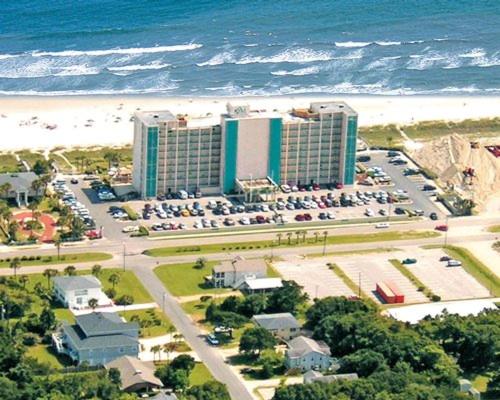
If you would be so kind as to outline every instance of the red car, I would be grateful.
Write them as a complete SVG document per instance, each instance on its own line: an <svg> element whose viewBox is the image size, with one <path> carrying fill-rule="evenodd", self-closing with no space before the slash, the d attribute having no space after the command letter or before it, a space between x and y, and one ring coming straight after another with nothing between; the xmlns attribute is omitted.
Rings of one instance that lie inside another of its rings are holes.
<svg viewBox="0 0 500 400"><path fill-rule="evenodd" d="M343 184L341 183L337 183L335 186L336 189L343 189Z"/></svg>
<svg viewBox="0 0 500 400"><path fill-rule="evenodd" d="M435 230L441 231L445 232L448 231L448 226L443 224L444 225L437 225L435 228Z"/></svg>
<svg viewBox="0 0 500 400"><path fill-rule="evenodd" d="M298 214L295 216L295 220L300 222L305 220L305 219L304 215L300 214Z"/></svg>
<svg viewBox="0 0 500 400"><path fill-rule="evenodd" d="M265 217L261 215L257 215L256 218L257 222L260 224L265 223L266 221Z"/></svg>
<svg viewBox="0 0 500 400"><path fill-rule="evenodd" d="M318 184L313 184L312 187L313 185L313 190L318 191L316 190L320 190L320 185Z"/></svg>
<svg viewBox="0 0 500 400"><path fill-rule="evenodd" d="M308 213L305 213L303 216L305 221L310 221L312 220L312 216Z"/></svg>

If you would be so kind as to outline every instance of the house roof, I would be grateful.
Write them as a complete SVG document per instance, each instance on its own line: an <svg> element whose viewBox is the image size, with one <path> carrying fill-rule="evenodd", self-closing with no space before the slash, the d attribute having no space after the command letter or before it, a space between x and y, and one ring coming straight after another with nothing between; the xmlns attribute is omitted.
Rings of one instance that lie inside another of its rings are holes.
<svg viewBox="0 0 500 400"><path fill-rule="evenodd" d="M300 324L292 314L288 313L276 313L274 314L264 314L256 315L252 318L255 323L260 326L268 330L286 329L293 328L300 328Z"/></svg>
<svg viewBox="0 0 500 400"><path fill-rule="evenodd" d="M320 341L315 341L314 339L308 338L304 336L299 336L289 341L289 349L287 355L291 358L295 358L302 357L312 352L316 352L321 353L329 357L331 354L329 347L324 342Z"/></svg>
<svg viewBox="0 0 500 400"><path fill-rule="evenodd" d="M329 375L324 375L318 371L310 370L304 374L303 377L305 383L320 382L329 383L340 380L354 380L358 379L358 374L356 373L337 374Z"/></svg>
<svg viewBox="0 0 500 400"><path fill-rule="evenodd" d="M116 368L120 371L121 383L121 389L124 390L135 385L143 383L157 386L158 387L162 387L163 385L160 379L157 378L154 374L154 369L145 363L138 359L130 356L125 356L118 358L105 365L106 369Z"/></svg>
<svg viewBox="0 0 500 400"><path fill-rule="evenodd" d="M251 259L249 260L236 258L236 259L229 261L222 261L219 265L214 266L213 270L215 273L226 272L234 272L232 271L241 272L257 272L266 273L267 269L267 265L264 260L260 259Z"/></svg>
<svg viewBox="0 0 500 400"><path fill-rule="evenodd" d="M38 179L38 176L33 172L20 172L16 173L8 173L0 174L0 185L7 183L10 183L13 191L24 190L30 190L31 188L32 182Z"/></svg>
<svg viewBox="0 0 500 400"><path fill-rule="evenodd" d="M149 399L154 400L178 400L178 397L174 394L176 393L170 393L160 392Z"/></svg>
<svg viewBox="0 0 500 400"><path fill-rule="evenodd" d="M94 336L118 334L131 329L139 329L139 325L135 322L127 323L123 322L122 318L116 313L93 312L92 313L76 316L76 323L87 337Z"/></svg>
<svg viewBox="0 0 500 400"><path fill-rule="evenodd" d="M96 289L101 288L101 284L99 280L95 276L91 275L83 275L81 276L60 276L52 278L53 283L58 286L61 290L66 291L78 290L89 289Z"/></svg>
<svg viewBox="0 0 500 400"><path fill-rule="evenodd" d="M78 325L73 325L63 324L63 332L70 338L72 343L76 350L81 351L81 350L119 347L138 346L138 339L124 334L120 334L97 336L87 337Z"/></svg>
<svg viewBox="0 0 500 400"><path fill-rule="evenodd" d="M243 284L245 286L251 290L262 290L279 288L283 286L281 278L256 278L254 279L246 279Z"/></svg>

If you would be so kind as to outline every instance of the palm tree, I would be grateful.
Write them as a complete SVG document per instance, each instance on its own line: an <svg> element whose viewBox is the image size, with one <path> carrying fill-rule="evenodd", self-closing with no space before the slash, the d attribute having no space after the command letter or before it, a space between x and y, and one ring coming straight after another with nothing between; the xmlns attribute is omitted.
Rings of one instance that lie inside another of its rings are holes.
<svg viewBox="0 0 500 400"><path fill-rule="evenodd" d="M62 242L62 241L59 235L58 235L54 241L54 245L56 246L57 252L57 259L59 262L60 258L60 249Z"/></svg>
<svg viewBox="0 0 500 400"><path fill-rule="evenodd" d="M296 242L298 245L299 241L299 240L301 233L300 231L296 231L295 234L297 237Z"/></svg>
<svg viewBox="0 0 500 400"><path fill-rule="evenodd" d="M202 257L201 257L197 259L195 264L195 268L200 269L204 269L206 266L207 261L206 258Z"/></svg>
<svg viewBox="0 0 500 400"><path fill-rule="evenodd" d="M326 252L326 245L327 241L328 231L324 231L323 234L323 239L324 237L323 244L323 256L325 256Z"/></svg>
<svg viewBox="0 0 500 400"><path fill-rule="evenodd" d="M93 310L91 311L95 311L95 310L98 306L98 300L94 298L92 298L88 300L88 303L89 307Z"/></svg>
<svg viewBox="0 0 500 400"><path fill-rule="evenodd" d="M12 187L11 183L7 182L0 186L0 191L3 195L3 197L7 198L10 191L11 191Z"/></svg>
<svg viewBox="0 0 500 400"><path fill-rule="evenodd" d="M316 231L313 233L315 237L315 242L317 243L319 239L319 232Z"/></svg>
<svg viewBox="0 0 500 400"><path fill-rule="evenodd" d="M173 333L177 332L176 331L176 329L174 325L169 325L167 329L167 333L172 337Z"/></svg>
<svg viewBox="0 0 500 400"><path fill-rule="evenodd" d="M72 276L76 275L76 269L75 267L70 265L71 266L67 266L64 270L64 274L68 276Z"/></svg>
<svg viewBox="0 0 500 400"><path fill-rule="evenodd" d="M93 266L91 270L92 275L96 277L99 277L102 268L101 265L96 264L96 265Z"/></svg>
<svg viewBox="0 0 500 400"><path fill-rule="evenodd" d="M281 234L283 233L279 233L277 234L278 244L276 245L280 246L281 244L281 240L283 235Z"/></svg>
<svg viewBox="0 0 500 400"><path fill-rule="evenodd" d="M12 259L9 266L14 270L14 276L17 281L17 269L20 268L20 261L18 257L16 257Z"/></svg>
<svg viewBox="0 0 500 400"><path fill-rule="evenodd" d="M29 281L29 279L28 275L21 275L20 278L20 282L22 285L24 290L25 288L26 290L26 285Z"/></svg>
<svg viewBox="0 0 500 400"><path fill-rule="evenodd" d="M303 243L305 243L306 239L307 232L305 229L303 232L302 230Z"/></svg>
<svg viewBox="0 0 500 400"><path fill-rule="evenodd" d="M119 154L113 151L109 151L104 154L103 158L108 161L108 170L111 169L112 164L114 163L118 163L120 159L120 158Z"/></svg>
<svg viewBox="0 0 500 400"><path fill-rule="evenodd" d="M174 340L176 343L180 343L182 340L183 339L183 335L181 333L177 333L173 335L174 339Z"/></svg>
<svg viewBox="0 0 500 400"><path fill-rule="evenodd" d="M178 345L174 342L170 342L163 345L163 349L167 355L167 362L171 361L170 360L170 354L176 350L177 346Z"/></svg>
<svg viewBox="0 0 500 400"><path fill-rule="evenodd" d="M36 179L32 182L31 187L31 189L35 192L35 196L38 196L38 194L41 188L44 187L44 184L42 180L40 179Z"/></svg>
<svg viewBox="0 0 500 400"><path fill-rule="evenodd" d="M80 238L82 237L84 232L85 232L85 226L82 220L78 218L73 218L71 224L71 229L73 238Z"/></svg>
<svg viewBox="0 0 500 400"><path fill-rule="evenodd" d="M156 345L151 347L151 351L153 354L153 362L155 362L155 358L156 354L159 354L159 358L158 361L161 361L161 345Z"/></svg>
<svg viewBox="0 0 500 400"><path fill-rule="evenodd" d="M288 245L291 245L291 239L293 235L291 232L289 232L285 235L287 235L288 241Z"/></svg>
<svg viewBox="0 0 500 400"><path fill-rule="evenodd" d="M120 276L118 274L114 273L109 276L108 280L112 285L113 289L115 289L115 286L119 283L120 279Z"/></svg>
<svg viewBox="0 0 500 400"><path fill-rule="evenodd" d="M9 238L11 241L15 241L16 239L16 234L19 228L19 224L17 220L14 220L10 222L8 226L8 234Z"/></svg>
<svg viewBox="0 0 500 400"><path fill-rule="evenodd" d="M49 269L51 268L47 269L43 272L43 276L44 276L47 278L48 288L50 291L50 282L51 278L57 275L58 275L58 271L55 269Z"/></svg>

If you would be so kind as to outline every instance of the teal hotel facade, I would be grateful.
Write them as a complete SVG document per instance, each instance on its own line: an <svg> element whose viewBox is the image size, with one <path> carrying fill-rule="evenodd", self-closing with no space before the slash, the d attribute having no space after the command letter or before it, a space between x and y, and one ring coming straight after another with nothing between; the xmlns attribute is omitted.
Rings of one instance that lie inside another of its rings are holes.
<svg viewBox="0 0 500 400"><path fill-rule="evenodd" d="M241 193L250 184L266 182L275 186L282 184L294 185L323 184L334 184L353 185L355 178L356 146L357 140L357 113L344 102L314 102L308 108L296 109L286 113L263 110L252 110L249 105L237 105L227 104L227 112L218 118L195 118L184 115L174 115L168 111L136 113L134 119L134 159L133 186L146 199L182 190L191 191L199 190L206 194L220 194Z"/></svg>

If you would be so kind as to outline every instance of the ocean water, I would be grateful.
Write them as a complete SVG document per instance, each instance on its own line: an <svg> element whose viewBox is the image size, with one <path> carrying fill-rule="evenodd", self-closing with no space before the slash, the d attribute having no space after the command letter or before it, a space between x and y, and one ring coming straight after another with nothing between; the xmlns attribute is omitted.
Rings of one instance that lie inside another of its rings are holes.
<svg viewBox="0 0 500 400"><path fill-rule="evenodd" d="M348 0L283 1L277 0L216 1L102 0L0 0L0 95L30 94L54 95L75 94L136 94L155 93L172 96L211 96L305 94L500 94L500 0Z"/></svg>

